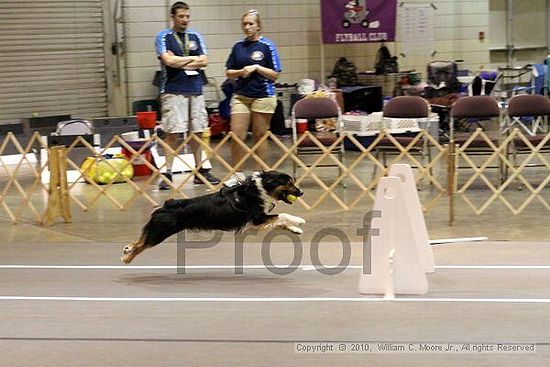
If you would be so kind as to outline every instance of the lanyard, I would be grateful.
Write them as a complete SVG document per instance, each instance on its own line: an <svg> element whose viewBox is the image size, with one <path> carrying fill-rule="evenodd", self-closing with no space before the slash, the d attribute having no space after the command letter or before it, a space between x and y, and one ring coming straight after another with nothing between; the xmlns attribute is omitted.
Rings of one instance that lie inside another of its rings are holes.
<svg viewBox="0 0 550 367"><path fill-rule="evenodd" d="M183 43L177 32L176 32L173 34L175 39L180 47L182 51L182 56L189 56L189 51L188 47L189 41L188 33L186 31L184 34L184 41Z"/></svg>

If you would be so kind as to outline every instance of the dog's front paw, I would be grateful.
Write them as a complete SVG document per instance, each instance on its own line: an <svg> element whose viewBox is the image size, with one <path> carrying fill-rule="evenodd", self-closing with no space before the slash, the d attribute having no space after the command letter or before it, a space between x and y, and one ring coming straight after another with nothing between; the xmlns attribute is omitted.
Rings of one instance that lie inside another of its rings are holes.
<svg viewBox="0 0 550 367"><path fill-rule="evenodd" d="M302 225L306 223L305 219L301 218L302 217L293 216L293 223L300 225Z"/></svg>
<svg viewBox="0 0 550 367"><path fill-rule="evenodd" d="M287 229L294 233L299 234L303 234L303 230L301 228L294 226L288 226Z"/></svg>
<svg viewBox="0 0 550 367"><path fill-rule="evenodd" d="M305 219L285 213L281 213L278 217L290 223L297 225L301 225L306 223Z"/></svg>

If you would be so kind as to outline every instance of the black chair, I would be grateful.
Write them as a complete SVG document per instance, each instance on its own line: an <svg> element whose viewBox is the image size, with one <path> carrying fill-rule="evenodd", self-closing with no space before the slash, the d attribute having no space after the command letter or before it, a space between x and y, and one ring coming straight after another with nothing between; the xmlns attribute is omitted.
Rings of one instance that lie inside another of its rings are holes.
<svg viewBox="0 0 550 367"><path fill-rule="evenodd" d="M432 98L444 96L453 93L458 93L460 90L460 83L457 78L458 72L457 64L452 61L433 61L427 64L427 79L428 85L424 90L424 96L427 98Z"/></svg>

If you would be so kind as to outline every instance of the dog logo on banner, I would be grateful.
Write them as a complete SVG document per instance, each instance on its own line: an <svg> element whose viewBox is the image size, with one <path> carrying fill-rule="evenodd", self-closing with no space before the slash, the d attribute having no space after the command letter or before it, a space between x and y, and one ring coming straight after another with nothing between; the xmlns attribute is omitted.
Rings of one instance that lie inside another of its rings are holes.
<svg viewBox="0 0 550 367"><path fill-rule="evenodd" d="M334 43L349 43L368 42L391 41L395 41L396 12L397 4L397 0L322 0L321 5L322 19L323 43L333 44Z"/></svg>

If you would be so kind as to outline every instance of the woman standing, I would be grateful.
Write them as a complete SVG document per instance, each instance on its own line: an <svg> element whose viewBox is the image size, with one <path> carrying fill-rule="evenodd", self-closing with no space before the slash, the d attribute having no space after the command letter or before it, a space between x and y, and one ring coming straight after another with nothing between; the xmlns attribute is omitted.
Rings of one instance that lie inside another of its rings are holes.
<svg viewBox="0 0 550 367"><path fill-rule="evenodd" d="M277 104L274 83L282 69L280 63L278 52L274 43L261 35L262 24L260 15L257 10L247 10L241 18L241 26L246 37L234 45L226 63L226 74L228 78L237 80L231 102L231 131L244 141L251 124L254 142L258 142L269 129L271 118ZM233 142L231 148L232 161L234 168L244 156L244 152L238 144ZM223 184L230 187L245 179L242 170L238 172ZM265 143L257 148L256 153L265 162L267 144ZM256 162L256 169L261 168Z"/></svg>

